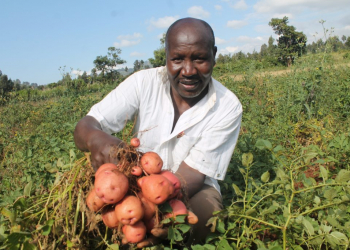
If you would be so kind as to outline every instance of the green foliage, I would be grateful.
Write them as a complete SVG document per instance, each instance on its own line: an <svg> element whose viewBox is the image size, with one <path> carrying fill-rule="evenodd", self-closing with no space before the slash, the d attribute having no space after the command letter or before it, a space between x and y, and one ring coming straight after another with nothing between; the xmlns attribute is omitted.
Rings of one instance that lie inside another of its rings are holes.
<svg viewBox="0 0 350 250"><path fill-rule="evenodd" d="M121 54L121 50L117 48L113 47L108 47L108 52L106 56L97 56L95 60L93 62L97 71L101 71L101 76L113 81L119 76L119 72L117 72L116 67L118 65L125 63L125 61L120 58L119 55Z"/></svg>
<svg viewBox="0 0 350 250"><path fill-rule="evenodd" d="M265 66L265 61L249 59L241 53L217 63L214 76L237 95L242 103L244 111L240 137L225 179L220 185L225 208L209 221L213 232L204 246L192 246L193 249L313 249L345 249L348 245L350 219L349 215L350 123L349 107L350 73L344 62L343 53L308 54L297 59L291 69L280 74L268 71L258 74ZM5 106L0 107L0 245L17 249L39 249L35 236L54 236L52 221L44 216L37 229L35 221L25 222L25 211L34 197L47 197L55 182L69 167L73 159L80 158L81 154L75 147L72 135L77 121L86 114L92 105L103 97L118 84L110 85L101 84L96 81L91 85L82 79L72 79L64 74L62 84L53 84L43 90L35 89L23 89L10 93L10 98ZM183 225L172 223L169 238L174 247L182 245ZM72 247L76 242L72 239L64 243ZM118 249L116 245L106 241L110 249ZM242 71L242 75L232 76L232 72ZM163 247L170 249L169 243Z"/></svg>
<svg viewBox="0 0 350 250"><path fill-rule="evenodd" d="M160 40L161 44L160 48L155 50L153 53L154 53L154 58L149 58L149 62L153 65L153 67L165 66L166 64L166 59L165 42L165 34L163 34L163 36Z"/></svg>
<svg viewBox="0 0 350 250"><path fill-rule="evenodd" d="M279 37L277 40L278 46L278 54L283 60L288 67L292 64L296 56L300 56L305 53L306 49L306 45L307 39L303 32L297 32L294 26L288 26L288 17L283 17L282 19L276 18L272 18L270 22L269 21L269 26L271 26L275 32Z"/></svg>

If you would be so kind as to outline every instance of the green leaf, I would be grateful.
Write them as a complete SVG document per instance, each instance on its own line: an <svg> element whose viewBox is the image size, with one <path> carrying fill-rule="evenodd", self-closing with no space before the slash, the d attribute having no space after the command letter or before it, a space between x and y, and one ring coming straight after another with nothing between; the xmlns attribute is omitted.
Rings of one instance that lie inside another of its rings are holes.
<svg viewBox="0 0 350 250"><path fill-rule="evenodd" d="M177 241L182 241L183 239L182 235L181 235L180 231L175 228L174 229L174 240Z"/></svg>
<svg viewBox="0 0 350 250"><path fill-rule="evenodd" d="M336 195L338 195L336 190L333 188L329 189L324 192L324 197L329 201L333 201L334 198L338 196Z"/></svg>
<svg viewBox="0 0 350 250"><path fill-rule="evenodd" d="M24 196L26 196L30 197L32 186L33 184L31 180L30 182L28 182L24 188L24 194L23 192Z"/></svg>
<svg viewBox="0 0 350 250"><path fill-rule="evenodd" d="M14 224L16 219L16 214L7 209L8 208L3 207L1 210L1 214L8 218L10 220L11 224Z"/></svg>
<svg viewBox="0 0 350 250"><path fill-rule="evenodd" d="M25 241L23 245L23 250L37 250L37 247L36 246L32 244L27 241Z"/></svg>
<svg viewBox="0 0 350 250"><path fill-rule="evenodd" d="M217 246L217 249L222 250L232 250L232 247L231 247L226 239L222 238Z"/></svg>
<svg viewBox="0 0 350 250"><path fill-rule="evenodd" d="M169 227L168 230L168 239L170 240L174 240L175 239L175 235L173 227Z"/></svg>
<svg viewBox="0 0 350 250"><path fill-rule="evenodd" d="M119 245L117 244L113 244L108 246L107 250L119 250Z"/></svg>
<svg viewBox="0 0 350 250"><path fill-rule="evenodd" d="M266 149L272 150L270 149L272 149L272 145L268 140L258 139L255 145L255 147L256 147L261 150Z"/></svg>
<svg viewBox="0 0 350 250"><path fill-rule="evenodd" d="M343 233L335 231L336 232L332 232L330 235L326 235L326 237L325 237L328 243L330 243L332 247L336 247L338 245L347 245L349 244L349 240L348 239Z"/></svg>
<svg viewBox="0 0 350 250"><path fill-rule="evenodd" d="M318 206L321 202L320 198L317 196L315 196L314 201L314 203Z"/></svg>
<svg viewBox="0 0 350 250"><path fill-rule="evenodd" d="M311 223L305 218L304 217L302 222L308 234L311 236L315 234L314 229Z"/></svg>
<svg viewBox="0 0 350 250"><path fill-rule="evenodd" d="M246 167L250 166L252 164L253 160L253 154L249 152L250 153L244 153L242 156L242 165Z"/></svg>
<svg viewBox="0 0 350 250"><path fill-rule="evenodd" d="M172 211L173 211L171 206L170 206L169 202L165 202L165 203L161 205L158 207L159 209L162 213L172 213Z"/></svg>
<svg viewBox="0 0 350 250"><path fill-rule="evenodd" d="M180 230L180 232L181 230L183 234L184 233L188 232L191 228L191 226L186 224L178 224L177 226L176 224L176 229Z"/></svg>
<svg viewBox="0 0 350 250"><path fill-rule="evenodd" d="M242 196L242 192L236 184L232 183L232 186L237 196Z"/></svg>
<svg viewBox="0 0 350 250"><path fill-rule="evenodd" d="M247 214L248 216L256 213L256 209L249 209L245 212L246 216Z"/></svg>
<svg viewBox="0 0 350 250"><path fill-rule="evenodd" d="M267 171L263 173L261 177L262 182L266 183L267 182L269 181L270 175L269 171Z"/></svg>
<svg viewBox="0 0 350 250"><path fill-rule="evenodd" d="M221 233L225 233L226 229L225 231L225 223L221 220L219 219L218 223L217 224L217 228L216 226L217 231Z"/></svg>
<svg viewBox="0 0 350 250"><path fill-rule="evenodd" d="M71 163L75 161L76 159L76 155L73 149L70 149L70 161Z"/></svg>
<svg viewBox="0 0 350 250"><path fill-rule="evenodd" d="M211 225L210 231L213 233L214 232L215 232L217 222L218 218L219 217L212 217L207 221L206 226L210 226Z"/></svg>
<svg viewBox="0 0 350 250"><path fill-rule="evenodd" d="M187 214L183 214L185 215L176 215L175 222L178 223L185 223L185 219L187 216Z"/></svg>
<svg viewBox="0 0 350 250"><path fill-rule="evenodd" d="M343 169L341 169L338 174L336 178L335 177L335 181L339 183L343 183L349 181L350 179L350 171Z"/></svg>
<svg viewBox="0 0 350 250"><path fill-rule="evenodd" d="M320 172L323 179L325 182L328 178L328 171L322 166L320 166Z"/></svg>
<svg viewBox="0 0 350 250"><path fill-rule="evenodd" d="M285 149L280 145L279 145L277 146L272 150L276 153L280 151Z"/></svg>

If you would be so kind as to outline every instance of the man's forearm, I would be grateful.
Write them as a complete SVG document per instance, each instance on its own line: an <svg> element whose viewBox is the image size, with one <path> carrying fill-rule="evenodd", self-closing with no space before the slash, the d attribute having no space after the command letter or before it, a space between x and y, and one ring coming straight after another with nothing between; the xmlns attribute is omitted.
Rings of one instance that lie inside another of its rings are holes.
<svg viewBox="0 0 350 250"><path fill-rule="evenodd" d="M188 197L189 198L190 198L202 189L204 183L205 177L205 175L187 165L185 162L182 162L179 167L175 174L179 179L181 183L182 187L184 187L186 193Z"/></svg>
<svg viewBox="0 0 350 250"><path fill-rule="evenodd" d="M90 141L93 139L90 137L96 136L95 133L104 133L102 130L100 123L94 118L90 116L86 116L80 120L77 124L74 133L74 140L77 147L79 149L83 151L90 151L89 149Z"/></svg>

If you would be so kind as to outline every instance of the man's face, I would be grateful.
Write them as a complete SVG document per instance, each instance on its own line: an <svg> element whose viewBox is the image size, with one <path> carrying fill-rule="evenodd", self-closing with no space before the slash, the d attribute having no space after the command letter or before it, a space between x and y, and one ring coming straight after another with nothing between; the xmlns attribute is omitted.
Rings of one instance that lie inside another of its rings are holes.
<svg viewBox="0 0 350 250"><path fill-rule="evenodd" d="M210 81L213 68L215 64L215 59L216 49L210 39L210 35L205 28L199 29L202 27L197 28L192 25L183 25L184 27L174 29L168 36L166 64L170 83L175 95L179 95L182 99L197 98L208 85Z"/></svg>

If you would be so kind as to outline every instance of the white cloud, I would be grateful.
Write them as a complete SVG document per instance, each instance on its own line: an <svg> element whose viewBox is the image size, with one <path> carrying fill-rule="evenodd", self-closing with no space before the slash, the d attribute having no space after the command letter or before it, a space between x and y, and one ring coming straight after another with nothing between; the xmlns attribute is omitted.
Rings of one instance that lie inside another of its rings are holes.
<svg viewBox="0 0 350 250"><path fill-rule="evenodd" d="M133 46L140 43L140 40L128 40L124 39L119 42L115 42L114 45L114 46L119 48L122 47L128 47Z"/></svg>
<svg viewBox="0 0 350 250"><path fill-rule="evenodd" d="M141 42L140 38L144 37L139 33L132 33L134 34L120 35L117 37L119 41L118 41L113 44L114 46L119 48L124 47L128 47L133 46L140 43Z"/></svg>
<svg viewBox="0 0 350 250"><path fill-rule="evenodd" d="M350 25L346 26L343 28L346 30L350 30Z"/></svg>
<svg viewBox="0 0 350 250"><path fill-rule="evenodd" d="M150 29L155 28L167 28L173 23L180 18L178 17L180 16L166 16L164 17L156 19L152 18L147 22L150 24L148 28Z"/></svg>
<svg viewBox="0 0 350 250"><path fill-rule="evenodd" d="M248 23L246 21L242 20L232 20L227 22L227 27L231 28L238 29L242 27L247 25Z"/></svg>
<svg viewBox="0 0 350 250"><path fill-rule="evenodd" d="M133 57L141 57L145 56L145 53L142 53L134 51L135 52L130 53L130 56Z"/></svg>
<svg viewBox="0 0 350 250"><path fill-rule="evenodd" d="M72 69L70 73L76 75L76 76L80 76L85 72L82 70L78 70L80 69L76 70ZM90 75L91 74L91 70L87 71L86 70L87 75Z"/></svg>
<svg viewBox="0 0 350 250"><path fill-rule="evenodd" d="M231 53L233 53L237 51L238 49L238 47L226 47L225 49Z"/></svg>
<svg viewBox="0 0 350 250"><path fill-rule="evenodd" d="M222 6L220 5L216 5L214 6L216 10L221 10L222 8Z"/></svg>
<svg viewBox="0 0 350 250"><path fill-rule="evenodd" d="M248 8L248 7L244 0L240 0L234 4L233 5L232 7L235 9L242 10L244 10Z"/></svg>
<svg viewBox="0 0 350 250"><path fill-rule="evenodd" d="M239 36L237 39L238 42L245 43L251 43L262 42L264 41L262 37L258 36L259 37L253 37L243 36Z"/></svg>
<svg viewBox="0 0 350 250"><path fill-rule="evenodd" d="M215 37L215 43L216 45L220 45L226 43L227 41L218 37Z"/></svg>
<svg viewBox="0 0 350 250"><path fill-rule="evenodd" d="M331 10L340 9L343 7L347 7L348 9L349 4L349 0L334 0L330 1L326 0L322 1L318 0L295 0L291 1L271 0L260 0L254 5L254 9L259 13L272 13L276 14L289 13L299 13L307 9L316 10L323 12L327 12Z"/></svg>
<svg viewBox="0 0 350 250"><path fill-rule="evenodd" d="M120 40L129 40L141 38L144 37L139 33L135 33L131 35L130 34L126 35L119 35L118 38Z"/></svg>
<svg viewBox="0 0 350 250"><path fill-rule="evenodd" d="M211 15L210 14L209 12L204 10L202 6L194 6L190 7L187 11L188 14L193 17L198 18L207 18Z"/></svg>

